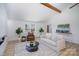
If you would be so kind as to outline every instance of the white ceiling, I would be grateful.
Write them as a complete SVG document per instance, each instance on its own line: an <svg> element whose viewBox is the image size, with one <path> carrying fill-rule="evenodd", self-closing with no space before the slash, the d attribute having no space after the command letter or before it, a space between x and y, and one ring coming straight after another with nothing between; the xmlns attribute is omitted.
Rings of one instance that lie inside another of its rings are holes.
<svg viewBox="0 0 79 59"><path fill-rule="evenodd" d="M10 4L6 4L7 14L8 12L8 17L11 19L20 20L33 21L43 21L51 18L52 16L53 15L58 14L58 13L50 9L45 6L44 6L39 3L8 3ZM72 4L64 3L54 3L56 4L51 3L52 5L56 7L62 11L66 9L66 8L70 8L68 6Z"/></svg>

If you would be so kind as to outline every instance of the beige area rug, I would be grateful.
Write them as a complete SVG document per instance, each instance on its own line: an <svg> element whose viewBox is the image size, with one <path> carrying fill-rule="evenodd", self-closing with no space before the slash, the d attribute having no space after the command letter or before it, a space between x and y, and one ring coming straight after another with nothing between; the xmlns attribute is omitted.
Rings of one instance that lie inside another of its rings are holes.
<svg viewBox="0 0 79 59"><path fill-rule="evenodd" d="M15 48L15 52L14 55L17 56L56 56L57 54L55 51L46 46L40 42L39 41L38 51L32 52L28 52L26 49L26 42L21 43L23 42L19 43L18 42Z"/></svg>

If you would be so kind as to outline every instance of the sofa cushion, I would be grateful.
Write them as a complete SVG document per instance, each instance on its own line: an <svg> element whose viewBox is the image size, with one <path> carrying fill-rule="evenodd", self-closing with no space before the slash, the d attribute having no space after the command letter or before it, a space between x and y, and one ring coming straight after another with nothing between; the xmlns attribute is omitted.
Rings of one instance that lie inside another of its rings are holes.
<svg viewBox="0 0 79 59"><path fill-rule="evenodd" d="M40 38L49 44L56 46L56 42L52 40L43 38Z"/></svg>

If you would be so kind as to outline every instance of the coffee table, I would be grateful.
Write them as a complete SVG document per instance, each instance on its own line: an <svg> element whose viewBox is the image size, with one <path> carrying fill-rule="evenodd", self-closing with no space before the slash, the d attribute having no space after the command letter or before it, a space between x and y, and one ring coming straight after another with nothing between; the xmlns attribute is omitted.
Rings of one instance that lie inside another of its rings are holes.
<svg viewBox="0 0 79 59"><path fill-rule="evenodd" d="M26 50L30 52L34 52L38 50L38 48L39 42L33 42L36 43L31 45L30 43L29 46L26 42Z"/></svg>

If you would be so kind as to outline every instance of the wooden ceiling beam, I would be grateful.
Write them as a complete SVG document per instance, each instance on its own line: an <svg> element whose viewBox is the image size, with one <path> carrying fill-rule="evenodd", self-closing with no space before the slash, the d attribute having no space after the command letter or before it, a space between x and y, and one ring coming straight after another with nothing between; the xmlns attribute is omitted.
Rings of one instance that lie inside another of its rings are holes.
<svg viewBox="0 0 79 59"><path fill-rule="evenodd" d="M49 3L40 3L43 5L59 13L61 13L61 10L60 10Z"/></svg>

